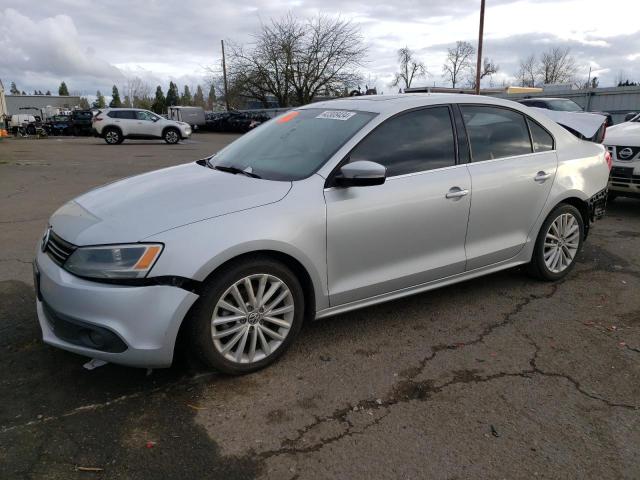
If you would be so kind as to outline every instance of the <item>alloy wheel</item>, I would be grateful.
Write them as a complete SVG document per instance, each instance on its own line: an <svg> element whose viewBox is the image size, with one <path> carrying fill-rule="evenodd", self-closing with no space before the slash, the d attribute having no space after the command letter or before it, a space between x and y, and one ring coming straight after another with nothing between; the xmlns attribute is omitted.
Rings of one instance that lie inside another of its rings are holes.
<svg viewBox="0 0 640 480"><path fill-rule="evenodd" d="M554 273L560 273L570 266L573 262L580 244L580 228L577 220L572 213L563 213L556 218L550 225L545 237L544 246L544 261L547 268Z"/></svg>
<svg viewBox="0 0 640 480"><path fill-rule="evenodd" d="M295 305L290 289L281 279L269 274L252 274L237 281L224 292L214 308L211 320L211 335L214 346L227 360L237 363L249 364L263 360L280 347L289 333L293 322Z"/></svg>
<svg viewBox="0 0 640 480"><path fill-rule="evenodd" d="M118 133L112 130L111 130L106 133L105 138L108 144L114 144L118 142L119 138L119 137Z"/></svg>
<svg viewBox="0 0 640 480"><path fill-rule="evenodd" d="M170 143L177 143L179 139L178 138L178 134L173 130L171 130L166 133L166 140Z"/></svg>

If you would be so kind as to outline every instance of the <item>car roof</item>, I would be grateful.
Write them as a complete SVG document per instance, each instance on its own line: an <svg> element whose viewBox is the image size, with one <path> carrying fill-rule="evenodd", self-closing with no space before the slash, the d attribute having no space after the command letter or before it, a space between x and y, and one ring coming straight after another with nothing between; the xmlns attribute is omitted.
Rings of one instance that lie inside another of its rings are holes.
<svg viewBox="0 0 640 480"><path fill-rule="evenodd" d="M409 94L379 95L349 97L313 103L300 107L301 109L320 108L354 110L391 115L410 109L426 106L454 103L463 104L479 104L503 106L522 110L523 105L513 101L488 96L464 94L436 93L407 93Z"/></svg>
<svg viewBox="0 0 640 480"><path fill-rule="evenodd" d="M556 100L569 100L573 102L573 100L572 99L557 97L534 97L525 99L522 100L528 101L539 100L543 101Z"/></svg>

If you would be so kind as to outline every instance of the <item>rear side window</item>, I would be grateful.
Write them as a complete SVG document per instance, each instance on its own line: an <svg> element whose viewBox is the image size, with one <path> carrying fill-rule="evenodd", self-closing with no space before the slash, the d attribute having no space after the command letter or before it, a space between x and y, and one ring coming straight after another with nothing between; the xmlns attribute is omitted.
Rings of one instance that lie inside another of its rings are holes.
<svg viewBox="0 0 640 480"><path fill-rule="evenodd" d="M385 166L389 177L451 166L455 164L455 155L454 138L449 107L434 107L406 113L388 120L376 129L353 149L350 155L350 161L365 160L373 161Z"/></svg>
<svg viewBox="0 0 640 480"><path fill-rule="evenodd" d="M528 154L532 152L532 147L527 126L524 115L514 111L503 108L484 106L461 106L461 108L472 151L472 161L475 162Z"/></svg>
<svg viewBox="0 0 640 480"><path fill-rule="evenodd" d="M112 118L125 119L134 119L136 118L135 113L136 112L131 110L129 111L124 110L126 111L109 111L108 116Z"/></svg>
<svg viewBox="0 0 640 480"><path fill-rule="evenodd" d="M533 148L535 152L541 152L550 151L554 149L554 140L550 133L548 132L541 126L536 122L529 118L527 120L530 130L533 143Z"/></svg>

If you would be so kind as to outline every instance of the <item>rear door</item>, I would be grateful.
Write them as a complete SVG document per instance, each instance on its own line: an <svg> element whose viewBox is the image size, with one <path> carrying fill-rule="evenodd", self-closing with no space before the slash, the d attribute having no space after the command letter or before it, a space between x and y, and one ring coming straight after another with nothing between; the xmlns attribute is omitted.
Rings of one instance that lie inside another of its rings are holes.
<svg viewBox="0 0 640 480"><path fill-rule="evenodd" d="M125 136L134 135L136 134L136 121L137 123L135 112L134 110L121 110L119 111L114 111L115 117L114 123L120 127L122 131Z"/></svg>
<svg viewBox="0 0 640 480"><path fill-rule="evenodd" d="M387 120L361 141L350 154L349 161L368 160L383 164L387 169L386 183L378 186L344 188L330 187L324 190L327 208L327 255L328 279L331 305L338 305L413 286L463 272L465 265L464 243L469 211L471 182L466 165L456 165L454 133L449 106L438 106L404 113Z"/></svg>
<svg viewBox="0 0 640 480"><path fill-rule="evenodd" d="M555 177L557 166L557 158L553 137L541 126L518 111L501 107L477 105L460 105L472 153L472 162L468 165L472 180L473 190L466 244L467 271L510 259L518 253L526 243L531 231L545 204Z"/></svg>

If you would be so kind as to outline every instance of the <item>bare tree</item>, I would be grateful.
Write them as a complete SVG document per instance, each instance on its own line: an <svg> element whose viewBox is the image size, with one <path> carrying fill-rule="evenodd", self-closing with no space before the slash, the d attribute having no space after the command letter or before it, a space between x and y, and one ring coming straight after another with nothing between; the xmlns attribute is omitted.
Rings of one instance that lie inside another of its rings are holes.
<svg viewBox="0 0 640 480"><path fill-rule="evenodd" d="M536 79L538 72L537 60L533 53L524 59L520 59L520 64L517 76L521 87L534 87L536 84Z"/></svg>
<svg viewBox="0 0 640 480"><path fill-rule="evenodd" d="M484 57L482 67L480 74L480 82L483 78L487 77L491 78L494 74L498 72L500 68L493 60L487 57ZM468 79L468 83L470 88L475 89L476 77L476 71L475 67L472 67Z"/></svg>
<svg viewBox="0 0 640 480"><path fill-rule="evenodd" d="M400 65L400 72L396 73L391 86L396 86L403 85L405 89L410 88L414 78L426 76L427 72L425 65L414 57L414 53L406 46L398 50L397 54Z"/></svg>
<svg viewBox="0 0 640 480"><path fill-rule="evenodd" d="M138 108L149 108L152 102L151 95L151 87L140 78L136 76L127 79L124 87L124 91L126 96L132 104L131 106Z"/></svg>
<svg viewBox="0 0 640 480"><path fill-rule="evenodd" d="M575 59L571 56L569 47L565 48L556 47L548 50L542 53L538 70L541 81L544 84L562 83L573 82L577 71L577 67Z"/></svg>
<svg viewBox="0 0 640 480"><path fill-rule="evenodd" d="M354 86L360 78L356 71L364 58L366 51L359 29L348 21L321 15L305 20L299 19L290 14L263 26L250 47L232 46L228 63L231 90L244 96L252 97L266 103L269 96L274 96L281 106L288 106L292 103L306 104L322 93L339 94L346 87Z"/></svg>
<svg viewBox="0 0 640 480"><path fill-rule="evenodd" d="M465 73L466 73L473 69L473 57L475 54L475 49L470 43L463 41L457 41L455 47L448 49L447 57L443 66L443 77L448 80L453 88L463 79Z"/></svg>

